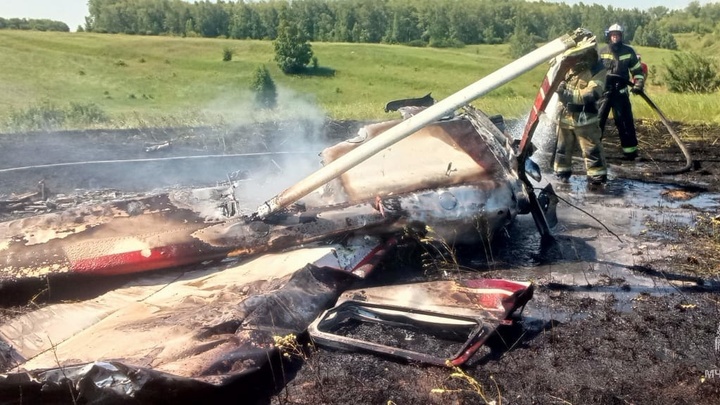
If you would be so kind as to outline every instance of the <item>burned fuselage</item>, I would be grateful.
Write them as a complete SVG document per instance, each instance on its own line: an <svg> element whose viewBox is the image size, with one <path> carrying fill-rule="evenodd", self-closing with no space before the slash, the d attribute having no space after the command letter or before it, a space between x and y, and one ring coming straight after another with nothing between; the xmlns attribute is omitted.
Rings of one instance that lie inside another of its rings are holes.
<svg viewBox="0 0 720 405"><path fill-rule="evenodd" d="M236 214L242 209L226 207L244 199L241 194L252 191L233 187L196 190L177 190L164 194L126 201L118 201L95 205L80 205L64 211L0 223L0 279L7 280L61 273L86 273L109 275L143 272L213 259L286 249L335 236L361 234L385 237L399 232L408 225L432 229L435 236L450 243L471 243L491 238L495 231L509 222L519 213L527 212L527 196L519 183L511 139L503 133L481 112L469 109L466 113L428 125L405 139L362 162L288 208L262 219ZM321 155L324 163L329 163L400 122L391 121L365 126L357 137L325 149Z"/></svg>
<svg viewBox="0 0 720 405"><path fill-rule="evenodd" d="M342 175L327 186L331 190L339 190L347 201L377 201L389 206L399 207L405 216L404 221L423 224L432 228L439 237L451 243L472 243L484 239L490 239L495 231L509 222L519 213L527 213L527 197L518 179L515 155L512 149L512 140L479 111L469 108L464 114L431 124L373 156ZM331 161L381 134L398 122L387 122L367 126L361 130L357 140L345 142L325 150L322 154L324 161Z"/></svg>

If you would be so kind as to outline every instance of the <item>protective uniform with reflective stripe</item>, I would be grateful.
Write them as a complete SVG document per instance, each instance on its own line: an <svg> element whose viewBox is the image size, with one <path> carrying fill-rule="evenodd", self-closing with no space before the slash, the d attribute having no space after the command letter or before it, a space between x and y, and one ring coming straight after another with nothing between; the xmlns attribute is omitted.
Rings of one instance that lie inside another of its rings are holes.
<svg viewBox="0 0 720 405"><path fill-rule="evenodd" d="M635 50L631 47L623 43L609 44L603 47L600 52L600 57L608 71L608 73L619 76L626 81L633 82L631 79L644 79L641 63L637 56ZM618 84L609 79L607 85L612 86ZM630 76L632 73L632 78Z"/></svg>
<svg viewBox="0 0 720 405"><path fill-rule="evenodd" d="M629 91L626 83L640 80L644 82L645 78L643 74L642 65L633 48L621 42L610 44L603 47L600 52L600 57L607 69L609 74L620 76L619 81L610 76L607 81L607 93L600 105L600 127L604 130L606 121L609 115L610 109L612 109L615 122L619 135L623 152L627 154L637 153L637 140L633 115L629 97Z"/></svg>
<svg viewBox="0 0 720 405"><path fill-rule="evenodd" d="M607 72L600 60L594 66L582 65L568 72L565 78L567 91L572 93L572 98L562 105L558 128L558 138L554 166L554 171L558 174L569 175L572 171L572 157L576 140L582 151L588 176L595 176L608 174L601 139L602 135L599 125L597 102L602 97L606 84L606 76Z"/></svg>

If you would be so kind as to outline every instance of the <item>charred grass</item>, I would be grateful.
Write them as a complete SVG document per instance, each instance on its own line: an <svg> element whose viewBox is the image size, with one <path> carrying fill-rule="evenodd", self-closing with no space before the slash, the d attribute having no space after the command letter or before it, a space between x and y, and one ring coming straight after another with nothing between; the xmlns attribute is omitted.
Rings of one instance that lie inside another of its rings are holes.
<svg viewBox="0 0 720 405"><path fill-rule="evenodd" d="M671 255L667 258L645 263L656 270L695 276L703 278L720 278L720 259L717 254L720 249L720 216L715 212L705 210L694 207L692 198L701 193L720 193L720 160L717 155L720 148L720 127L710 123L673 123L674 128L689 150L694 163L694 168L686 173L674 176L656 176L641 174L637 178L644 181L662 182L671 186L657 198L672 201L688 200L681 206L696 213L689 222L672 220L650 219L646 221L647 237L667 244L667 248ZM684 159L679 149L662 124L657 122L638 121L638 137L641 153L646 159L659 165L672 166L681 166ZM611 145L609 154L615 153ZM626 173L630 178L633 173Z"/></svg>
<svg viewBox="0 0 720 405"><path fill-rule="evenodd" d="M658 267L674 273L679 273L702 277L720 278L720 258L717 254L720 250L720 216L715 213L699 212L695 217L693 223L687 224L670 221L664 222L652 220L647 222L648 229L657 237L667 241L669 250L677 252L668 259L647 263L654 267ZM692 249L687 248L692 245Z"/></svg>

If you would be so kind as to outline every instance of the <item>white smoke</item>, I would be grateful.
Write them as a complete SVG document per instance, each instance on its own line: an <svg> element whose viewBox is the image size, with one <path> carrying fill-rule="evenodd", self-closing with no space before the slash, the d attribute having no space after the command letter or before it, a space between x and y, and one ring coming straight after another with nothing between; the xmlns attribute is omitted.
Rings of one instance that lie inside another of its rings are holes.
<svg viewBox="0 0 720 405"><path fill-rule="evenodd" d="M544 169L549 170L552 166L551 160L553 155L556 142L556 135L558 107L557 96L553 94L544 112L541 113L538 125L533 136L532 142L538 150L533 154L532 159ZM520 139L530 114L528 113L520 119L508 125L508 132L516 139Z"/></svg>
<svg viewBox="0 0 720 405"><path fill-rule="evenodd" d="M235 104L234 109L229 109L228 99L218 100L209 107L213 113L222 113L230 127L235 131L251 130L259 127L272 128L272 133L257 134L261 139L256 139L264 144L267 155L254 160L255 164L245 168L248 179L236 182L235 195L243 210L254 210L259 205L301 180L321 167L319 153L333 142L326 139L323 133L327 118L325 112L317 106L312 96L298 93L288 88L278 87L277 107L270 110L257 109L252 101L254 96L250 91L246 92L244 101Z"/></svg>

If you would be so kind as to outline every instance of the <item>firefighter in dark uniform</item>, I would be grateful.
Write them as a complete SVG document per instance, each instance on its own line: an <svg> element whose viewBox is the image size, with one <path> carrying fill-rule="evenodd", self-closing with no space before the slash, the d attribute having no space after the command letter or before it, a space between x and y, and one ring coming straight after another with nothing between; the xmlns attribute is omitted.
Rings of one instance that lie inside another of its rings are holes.
<svg viewBox="0 0 720 405"><path fill-rule="evenodd" d="M556 176L560 181L567 182L572 174L572 157L576 140L580 147L585 162L588 184L601 184L607 181L607 168L602 143L602 133L600 128L597 104L605 91L607 70L598 56L597 48L593 47L587 51L583 58L568 71L556 91L560 105L560 112L557 133L558 137L554 165L554 171Z"/></svg>
<svg viewBox="0 0 720 405"><path fill-rule="evenodd" d="M608 44L600 50L600 57L608 71L606 93L600 104L600 127L603 131L611 108L618 132L625 160L634 160L638 155L638 145L632 109L629 97L627 83L635 83L630 90L634 93L642 91L644 87L645 77L642 70L642 64L633 48L623 43L623 27L618 24L614 24L607 29Z"/></svg>

